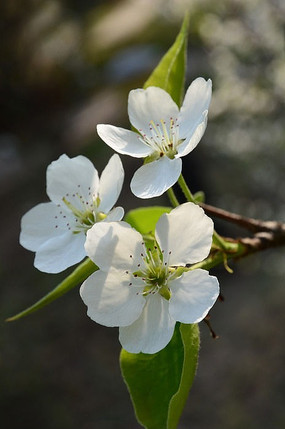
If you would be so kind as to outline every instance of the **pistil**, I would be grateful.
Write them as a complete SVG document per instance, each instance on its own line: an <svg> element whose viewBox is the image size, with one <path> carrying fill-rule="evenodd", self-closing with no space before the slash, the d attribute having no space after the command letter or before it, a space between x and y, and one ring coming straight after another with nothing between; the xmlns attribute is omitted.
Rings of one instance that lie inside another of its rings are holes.
<svg viewBox="0 0 285 429"><path fill-rule="evenodd" d="M99 197L96 198L96 201L93 201L90 205L87 201L85 204L80 195L76 194L78 197L83 209L82 211L77 208L69 201L64 197L62 199L64 203L68 208L74 215L76 219L76 227L73 232L75 235L83 230L85 232L92 226L97 222L101 221L106 217L105 213L98 211L98 207L100 203Z"/></svg>
<svg viewBox="0 0 285 429"><path fill-rule="evenodd" d="M144 296L151 294L153 295L159 293L163 297L168 300L169 300L171 296L171 292L168 286L169 280L172 275L167 262L163 262L163 251L161 251L158 245L155 245L153 249L149 248L145 250L145 254L141 254L143 261L144 268L133 273L133 277L139 277L144 281L145 285L141 293ZM141 263L137 266L140 267Z"/></svg>
<svg viewBox="0 0 285 429"><path fill-rule="evenodd" d="M149 128L151 136L150 137L145 134L141 128L139 131L142 137L138 137L140 141L150 147L153 151L152 155L148 157L153 160L165 155L172 160L177 153L177 147L183 140L179 139L179 126L177 123L177 119L170 118L169 121L170 125L168 131L165 120L161 119L159 124L158 122L156 125L152 119L149 124Z"/></svg>

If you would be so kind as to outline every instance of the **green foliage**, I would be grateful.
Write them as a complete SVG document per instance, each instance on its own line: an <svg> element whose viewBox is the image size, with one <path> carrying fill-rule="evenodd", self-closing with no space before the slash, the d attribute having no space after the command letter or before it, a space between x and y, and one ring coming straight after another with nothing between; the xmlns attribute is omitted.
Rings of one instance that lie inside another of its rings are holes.
<svg viewBox="0 0 285 429"><path fill-rule="evenodd" d="M141 353L139 354L132 354L122 349L120 360L122 374L127 385L132 399L137 419L146 429L172 429L176 428L192 383L196 369L197 363L199 344L199 330L197 325L183 325L177 324L171 341L164 349L157 353L150 355Z"/></svg>
<svg viewBox="0 0 285 429"><path fill-rule="evenodd" d="M188 23L188 15L186 15L183 22L181 29L173 45L164 56L158 65L145 83L144 88L151 86L156 86L161 88L168 92L179 107L181 105L184 95L184 83L185 79L186 57L187 39Z"/></svg>
<svg viewBox="0 0 285 429"><path fill-rule="evenodd" d="M180 416L181 415L191 387L192 386L197 367L200 342L199 328L197 324L188 325L180 324L180 332L184 350L184 358L179 388L178 390L172 398L170 402L168 414L168 424L167 429L176 429Z"/></svg>
<svg viewBox="0 0 285 429"><path fill-rule="evenodd" d="M170 207L156 206L150 207L145 207L132 210L127 213L124 220L128 223L145 237L149 237L153 235L155 230L155 226L158 220L163 213L168 213L172 210Z"/></svg>
<svg viewBox="0 0 285 429"><path fill-rule="evenodd" d="M41 299L34 304L23 311L5 320L8 321L13 321L17 320L34 312L40 309L58 298L76 286L80 284L89 276L95 271L99 268L88 258L82 263L65 279L56 287L50 292Z"/></svg>
<svg viewBox="0 0 285 429"><path fill-rule="evenodd" d="M205 195L203 191L200 191L196 192L193 196L196 203L204 203L205 201Z"/></svg>

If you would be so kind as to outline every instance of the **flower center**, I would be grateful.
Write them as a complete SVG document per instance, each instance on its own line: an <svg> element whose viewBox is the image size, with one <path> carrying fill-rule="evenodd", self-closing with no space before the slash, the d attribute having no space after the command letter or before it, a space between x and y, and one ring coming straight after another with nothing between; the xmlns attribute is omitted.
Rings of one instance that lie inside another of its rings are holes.
<svg viewBox="0 0 285 429"><path fill-rule="evenodd" d="M168 266L168 262L165 262L163 257L164 251L161 251L158 245L155 245L153 249L145 249L145 254L142 253L141 255L143 262L144 267L145 268L141 269L141 264L138 265L139 270L133 273L133 277L140 277L146 285L143 288L142 295L145 296L158 293L163 297L168 300L169 300L171 296L171 292L169 286L169 282L173 277L174 269Z"/></svg>
<svg viewBox="0 0 285 429"><path fill-rule="evenodd" d="M179 139L179 126L176 119L170 118L169 123L170 123L168 131L166 123L162 118L159 123L155 124L154 121L150 121L149 126L150 132L148 136L144 133L142 129L138 129L141 135L142 136L138 138L145 144L152 148L153 152L149 157L148 161L153 161L165 155L166 156L171 159L173 159L177 153L177 148L179 144L183 142L183 139Z"/></svg>
<svg viewBox="0 0 285 429"><path fill-rule="evenodd" d="M100 200L99 197L91 200L91 202L83 200L82 196L77 193L73 194L73 198L77 196L80 203L78 208L73 204L64 196L62 199L64 203L73 214L75 217L75 224L72 232L75 234L82 232L86 233L88 229L96 223L102 220L106 217L105 213L99 211L98 208L100 204ZM69 229L71 228L68 223Z"/></svg>

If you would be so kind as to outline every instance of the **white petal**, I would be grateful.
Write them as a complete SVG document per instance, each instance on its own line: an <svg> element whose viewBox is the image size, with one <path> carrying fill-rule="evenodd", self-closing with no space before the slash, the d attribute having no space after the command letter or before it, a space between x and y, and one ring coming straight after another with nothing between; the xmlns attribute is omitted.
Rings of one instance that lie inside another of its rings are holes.
<svg viewBox="0 0 285 429"><path fill-rule="evenodd" d="M136 171L131 182L131 189L134 195L140 198L150 198L159 196L176 183L181 173L182 163L180 158L170 159L165 155L156 161L145 164Z"/></svg>
<svg viewBox="0 0 285 429"><path fill-rule="evenodd" d="M122 163L119 156L115 153L110 159L108 163L102 173L100 178L99 187L99 193L100 203L99 210L105 213L109 212L115 204L118 198L122 188L124 177L124 172L123 168Z"/></svg>
<svg viewBox="0 0 285 429"><path fill-rule="evenodd" d="M197 126L193 134L192 133L190 139L186 138L184 142L178 146L177 150L177 154L176 157L181 157L186 155L192 151L197 145L200 141L203 136L206 129L207 123L207 115L208 111L205 111L203 117L204 115L204 120Z"/></svg>
<svg viewBox="0 0 285 429"><path fill-rule="evenodd" d="M111 210L103 221L104 222L110 222L119 221L123 218L124 214L124 209L121 207L117 207L112 210Z"/></svg>
<svg viewBox="0 0 285 429"><path fill-rule="evenodd" d="M102 124L97 125L97 130L98 134L105 143L117 152L121 154L129 155L133 157L140 158L146 157L152 153L152 151L149 146L148 146L139 140L140 136L139 134L132 131L110 125Z"/></svg>
<svg viewBox="0 0 285 429"><path fill-rule="evenodd" d="M205 111L208 111L212 93L212 83L210 79L206 81L202 78L197 78L192 82L187 91L180 111L179 118L179 123L180 125L179 129L180 137L189 140L194 132L198 125L202 123L204 119L203 115Z"/></svg>
<svg viewBox="0 0 285 429"><path fill-rule="evenodd" d="M58 273L75 264L81 261L86 255L84 244L86 238L84 233L73 234L70 230L63 235L49 240L39 248L36 254L34 266L41 271L49 273Z"/></svg>
<svg viewBox="0 0 285 429"><path fill-rule="evenodd" d="M89 202L91 199L91 194L97 194L99 184L99 180L97 171L89 159L83 156L78 156L74 158L70 158L63 154L58 160L53 162L48 166L47 173L47 193L49 197L54 203L59 204L66 209L66 207L62 200L63 196L78 209L82 210L82 202Z"/></svg>
<svg viewBox="0 0 285 429"><path fill-rule="evenodd" d="M213 231L213 222L204 212L199 206L189 202L185 203L174 209L168 214L163 214L158 221L156 227L156 239L160 246L161 250L164 250L165 260L169 260L169 265L184 265L187 263L193 263L200 262L208 256L211 247Z"/></svg>
<svg viewBox="0 0 285 429"><path fill-rule="evenodd" d="M75 219L66 213L62 213L60 209L53 203L49 202L50 203L42 203L34 207L30 210L22 217L21 224L20 242L22 246L30 250L35 251L47 241L54 237L60 236L68 231L67 223L72 223Z"/></svg>
<svg viewBox="0 0 285 429"><path fill-rule="evenodd" d="M159 87L149 87L146 89L138 89L130 91L128 102L128 112L131 124L139 131L144 133L150 137L151 135L149 128L150 121L154 121L155 124L160 124L162 119L164 120L169 130L170 118L177 119L179 112L179 110L176 104L168 93Z"/></svg>
<svg viewBox="0 0 285 429"><path fill-rule="evenodd" d="M214 304L219 294L219 284L217 278L209 275L208 271L200 269L197 269L192 271L186 272L179 278L173 281L170 286L171 288L172 295L169 302L169 312L174 319L183 323L198 323L205 317Z"/></svg>
<svg viewBox="0 0 285 429"><path fill-rule="evenodd" d="M142 260L140 255L143 251L142 236L128 224L125 222L101 222L94 225L87 233L87 237L85 247L87 254L102 270L107 271L111 267L125 271L129 270L133 272L138 270L137 266Z"/></svg>
<svg viewBox="0 0 285 429"><path fill-rule="evenodd" d="M175 324L175 320L169 315L169 302L163 298L158 294L154 295L149 295L146 299L147 301L141 315L132 325L120 328L120 332L119 339L124 349L132 353L137 353L141 352L150 354L155 353L163 349L170 341L173 335Z"/></svg>
<svg viewBox="0 0 285 429"><path fill-rule="evenodd" d="M134 285L130 286L130 276L117 270L111 269L108 273L100 270L92 274L82 285L80 289L80 295L84 302L88 307L87 315L93 320L105 326L125 326L134 322L140 315L145 304L145 299L141 294L137 294L138 290Z"/></svg>

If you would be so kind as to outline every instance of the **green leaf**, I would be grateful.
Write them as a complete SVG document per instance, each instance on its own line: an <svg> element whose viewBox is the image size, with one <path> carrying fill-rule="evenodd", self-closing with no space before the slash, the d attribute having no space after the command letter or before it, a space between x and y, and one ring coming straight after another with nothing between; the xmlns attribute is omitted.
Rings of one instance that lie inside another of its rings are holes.
<svg viewBox="0 0 285 429"><path fill-rule="evenodd" d="M174 43L164 56L158 65L154 70L145 84L144 88L151 86L156 86L161 88L168 92L179 107L180 107L183 99L184 93L185 70L186 66L186 53L188 29L188 16L186 14L180 31Z"/></svg>
<svg viewBox="0 0 285 429"><path fill-rule="evenodd" d="M132 210L127 213L124 219L127 222L134 228L143 235L146 236L154 234L156 224L158 220L163 213L168 213L172 210L170 207L158 206L154 206L152 207L145 207Z"/></svg>
<svg viewBox="0 0 285 429"><path fill-rule="evenodd" d="M26 316L36 311L50 303L69 291L76 286L80 284L89 276L95 271L99 268L88 258L82 263L65 279L56 287L50 292L41 299L34 304L23 311L5 320L8 321L14 321Z"/></svg>
<svg viewBox="0 0 285 429"><path fill-rule="evenodd" d="M175 330L172 340L164 349L157 353L152 355L140 353L135 355L122 349L120 359L121 371L130 393L138 421L147 429L175 429L181 414L191 386L193 381L197 363L199 344L199 330L197 325L183 325L177 324Z"/></svg>
<svg viewBox="0 0 285 429"><path fill-rule="evenodd" d="M200 191L196 192L193 196L196 203L204 203L205 201L205 193L203 191Z"/></svg>
<svg viewBox="0 0 285 429"><path fill-rule="evenodd" d="M167 429L176 429L180 416L181 415L190 390L193 383L197 368L199 348L200 344L199 328L198 324L187 325L185 324L180 324L180 331L184 349L184 359L179 389L173 397L170 402L168 416L168 422Z"/></svg>

